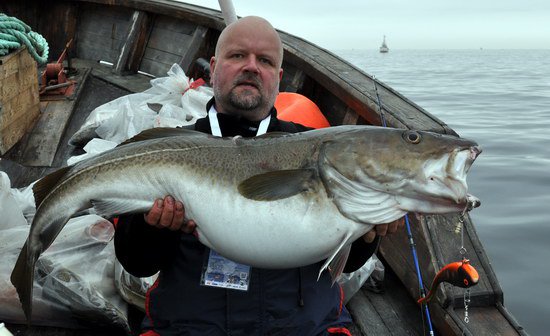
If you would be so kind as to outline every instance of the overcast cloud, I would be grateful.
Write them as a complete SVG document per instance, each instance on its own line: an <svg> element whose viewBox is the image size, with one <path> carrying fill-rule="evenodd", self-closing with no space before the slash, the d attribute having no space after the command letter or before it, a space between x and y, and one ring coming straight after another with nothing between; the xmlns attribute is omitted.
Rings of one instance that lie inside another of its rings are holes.
<svg viewBox="0 0 550 336"><path fill-rule="evenodd" d="M328 49L377 49L386 34L389 48L396 49L550 49L550 0L464 0L460 1L422 0L341 0L337 1L319 0L315 1L293 0L261 1L257 0L232 0L238 16L257 15L267 18L276 28L301 37ZM219 9L218 0L195 0L186 2L212 8Z"/></svg>

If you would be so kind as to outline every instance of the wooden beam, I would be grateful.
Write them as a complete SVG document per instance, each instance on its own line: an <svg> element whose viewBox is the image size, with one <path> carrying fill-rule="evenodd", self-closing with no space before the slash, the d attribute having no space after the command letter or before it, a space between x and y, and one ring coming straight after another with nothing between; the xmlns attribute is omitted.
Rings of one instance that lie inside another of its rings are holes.
<svg viewBox="0 0 550 336"><path fill-rule="evenodd" d="M186 51L182 57L179 63L181 67L187 75L190 68L193 63L199 56L199 52L205 41L206 35L208 31L208 28L203 26L197 26L192 36L192 38L188 45L188 47Z"/></svg>
<svg viewBox="0 0 550 336"><path fill-rule="evenodd" d="M363 335L378 335L382 336L387 335L392 335L392 333L385 324L383 319L379 314L376 308L372 304L362 291L358 291L349 301L348 306L350 312L356 325Z"/></svg>
<svg viewBox="0 0 550 336"><path fill-rule="evenodd" d="M358 121L359 117L359 116L355 111L348 107L346 110L346 113L343 119L341 124L344 125L356 125Z"/></svg>
<svg viewBox="0 0 550 336"><path fill-rule="evenodd" d="M287 85L284 91L289 92L296 92L300 91L303 87L306 77L305 73L301 70L297 69L293 77L291 82Z"/></svg>
<svg viewBox="0 0 550 336"><path fill-rule="evenodd" d="M127 39L122 47L121 52L113 69L114 73L121 75L128 72L134 73L138 72L139 64L144 53L147 37L149 31L150 21L149 15L145 12L141 11L135 11L132 17L132 22L129 28Z"/></svg>

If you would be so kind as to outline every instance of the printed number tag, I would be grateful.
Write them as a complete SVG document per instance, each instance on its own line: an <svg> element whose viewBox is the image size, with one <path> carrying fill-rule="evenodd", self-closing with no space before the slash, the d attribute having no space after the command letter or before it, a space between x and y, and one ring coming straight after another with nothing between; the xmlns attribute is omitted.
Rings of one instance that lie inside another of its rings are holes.
<svg viewBox="0 0 550 336"><path fill-rule="evenodd" d="M250 266L237 263L225 258L211 249L207 261L203 267L203 272L201 280L201 285L215 287L224 288L247 291L248 290L249 282Z"/></svg>

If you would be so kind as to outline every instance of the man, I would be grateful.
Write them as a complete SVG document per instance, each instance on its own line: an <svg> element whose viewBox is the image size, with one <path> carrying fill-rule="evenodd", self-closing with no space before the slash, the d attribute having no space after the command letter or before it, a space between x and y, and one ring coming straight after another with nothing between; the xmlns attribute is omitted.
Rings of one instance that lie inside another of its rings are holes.
<svg viewBox="0 0 550 336"><path fill-rule="evenodd" d="M147 314L142 327L151 335L321 335L345 333L344 327L351 318L342 304L343 298L339 286L331 284L330 275L326 271L316 280L321 263L295 269L271 270L251 268L245 265L235 265L206 248L192 233L196 225L191 219L185 219L184 204L169 196L158 200L147 214L121 217L116 231L115 242L117 256L127 271L137 276L149 276L160 271L158 280L149 292L147 300ZM198 120L195 126L196 130L218 136L243 136L250 137L273 131L296 132L308 130L304 126L279 120L273 107L282 75L283 48L278 34L268 22L258 17L246 17L228 26L221 34L210 64L214 99L207 105L208 117ZM376 236L395 231L400 224L396 222L389 225L381 225L353 244L351 255L345 271L353 271L362 265L372 253L376 244L369 244ZM219 277L224 277L223 271L228 264L243 270L236 289L208 286ZM209 272L217 268L218 273Z"/></svg>

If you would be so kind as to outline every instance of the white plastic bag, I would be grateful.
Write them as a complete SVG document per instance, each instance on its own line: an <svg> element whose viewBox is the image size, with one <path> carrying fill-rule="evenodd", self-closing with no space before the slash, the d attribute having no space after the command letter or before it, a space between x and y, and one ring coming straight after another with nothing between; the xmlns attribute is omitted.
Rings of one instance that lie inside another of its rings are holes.
<svg viewBox="0 0 550 336"><path fill-rule="evenodd" d="M345 304L349 301L354 294L359 290L371 275L377 269L382 272L383 277L383 265L376 255L377 254L373 254L366 262L364 265L354 272L350 273L343 273L338 280L339 284L341 285L344 292ZM377 274L378 277L381 274Z"/></svg>
<svg viewBox="0 0 550 336"><path fill-rule="evenodd" d="M198 118L206 116L206 104L213 95L212 89L203 85L195 88L194 81L188 78L178 64L174 64L168 72L168 76L151 80L152 87L140 93L131 94L121 97L94 109L78 131L71 138L70 143L76 145L82 145L96 135L104 139L120 143L146 129L157 127L173 127L194 124ZM159 108L151 109L152 105Z"/></svg>
<svg viewBox="0 0 550 336"><path fill-rule="evenodd" d="M21 208L14 194L11 189L11 184L10 180L8 176L5 172L0 171L0 229L8 229L14 227L22 226L27 224L25 217ZM1 244L0 247L1 250Z"/></svg>
<svg viewBox="0 0 550 336"><path fill-rule="evenodd" d="M147 291L153 286L158 277L158 273L150 277L140 278L133 276L126 271L117 260L115 263L115 285L119 294L127 303L132 305L144 312L145 312L145 304Z"/></svg>
<svg viewBox="0 0 550 336"><path fill-rule="evenodd" d="M42 255L37 262L35 269L35 278L33 284L33 309L32 324L39 325L71 328L80 326L84 323L90 323L96 326L116 326L129 332L127 317L127 304L122 299L115 288L114 271L115 258L113 241L114 229L111 223L95 214L70 219L54 242ZM10 280L10 276L20 251L29 233L30 227L24 217L34 217L34 198L30 187L20 190L10 188L9 177L4 172L0 173L0 321L24 324L26 322L17 293Z"/></svg>
<svg viewBox="0 0 550 336"><path fill-rule="evenodd" d="M98 154L116 147L118 143L111 141L105 140L97 138L94 138L87 143L83 148L86 153L84 154L70 157L67 161L67 165L72 165L78 162Z"/></svg>

